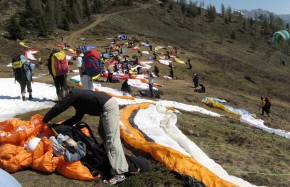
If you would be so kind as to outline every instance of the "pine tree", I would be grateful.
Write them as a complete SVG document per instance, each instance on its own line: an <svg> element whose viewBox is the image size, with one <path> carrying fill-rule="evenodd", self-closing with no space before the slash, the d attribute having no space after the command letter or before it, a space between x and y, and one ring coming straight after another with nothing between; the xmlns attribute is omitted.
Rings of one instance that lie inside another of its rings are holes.
<svg viewBox="0 0 290 187"><path fill-rule="evenodd" d="M91 12L88 2L88 0L84 0L84 16L86 16L88 20L90 20Z"/></svg>
<svg viewBox="0 0 290 187"><path fill-rule="evenodd" d="M70 29L70 24L67 18L65 17L63 21L63 29L67 31L71 30Z"/></svg>
<svg viewBox="0 0 290 187"><path fill-rule="evenodd" d="M236 39L235 31L233 30L231 34L231 39Z"/></svg>
<svg viewBox="0 0 290 187"><path fill-rule="evenodd" d="M214 5L209 5L207 8L207 13L209 21L212 22L215 20L216 14L216 10Z"/></svg>
<svg viewBox="0 0 290 187"><path fill-rule="evenodd" d="M48 37L48 33L46 25L43 19L40 21L40 26L41 24L40 29L40 33L39 31L40 36L44 37Z"/></svg>
<svg viewBox="0 0 290 187"><path fill-rule="evenodd" d="M17 21L16 17L12 17L10 20L9 24L7 29L12 39L20 39L20 40L24 39L24 34L22 29L20 25L18 19Z"/></svg>
<svg viewBox="0 0 290 187"><path fill-rule="evenodd" d="M63 24L64 15L65 15L62 10L62 7L61 0L54 0L55 4L54 5L54 16L56 24L58 28L61 28Z"/></svg>
<svg viewBox="0 0 290 187"><path fill-rule="evenodd" d="M101 13L102 11L102 9L104 5L103 6L103 1L99 0L94 0L92 10L93 13Z"/></svg>
<svg viewBox="0 0 290 187"><path fill-rule="evenodd" d="M226 17L225 16L225 7L223 3L221 5L221 10L222 18Z"/></svg>
<svg viewBox="0 0 290 187"><path fill-rule="evenodd" d="M45 25L47 29L48 32L51 32L55 29L56 25L55 12L54 5L55 7L54 2L55 1L50 0L49 2L48 0L45 8L46 16L44 17L46 25L45 23Z"/></svg>

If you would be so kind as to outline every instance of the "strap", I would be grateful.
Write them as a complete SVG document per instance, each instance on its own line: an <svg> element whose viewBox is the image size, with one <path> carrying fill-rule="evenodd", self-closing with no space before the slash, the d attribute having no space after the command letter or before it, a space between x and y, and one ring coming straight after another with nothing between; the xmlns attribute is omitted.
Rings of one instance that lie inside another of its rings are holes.
<svg viewBox="0 0 290 187"><path fill-rule="evenodd" d="M83 133L81 134L87 136L80 130L85 127L88 129L88 130L90 134L90 137L87 138L90 138L91 137L94 141L95 142L98 144L99 144L94 136L92 131L89 125L82 121L80 123L79 121L76 125L76 129L77 127L78 132Z"/></svg>

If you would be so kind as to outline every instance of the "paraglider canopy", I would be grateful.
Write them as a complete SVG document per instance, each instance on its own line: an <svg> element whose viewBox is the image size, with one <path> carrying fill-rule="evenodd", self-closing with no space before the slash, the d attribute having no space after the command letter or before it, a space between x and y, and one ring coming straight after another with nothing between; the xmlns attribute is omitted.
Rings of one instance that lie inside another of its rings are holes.
<svg viewBox="0 0 290 187"><path fill-rule="evenodd" d="M272 43L276 42L281 40L288 41L290 37L288 31L286 30L282 30L275 32L273 35L272 39Z"/></svg>
<svg viewBox="0 0 290 187"><path fill-rule="evenodd" d="M81 50L84 52L86 52L92 49L94 49L98 47L93 45L92 45L89 45L81 47Z"/></svg>
<svg viewBox="0 0 290 187"><path fill-rule="evenodd" d="M30 49L25 51L25 56L26 56L28 60L34 60L32 61L37 60L34 56L34 54L39 53L37 52L41 52L39 50L35 49Z"/></svg>

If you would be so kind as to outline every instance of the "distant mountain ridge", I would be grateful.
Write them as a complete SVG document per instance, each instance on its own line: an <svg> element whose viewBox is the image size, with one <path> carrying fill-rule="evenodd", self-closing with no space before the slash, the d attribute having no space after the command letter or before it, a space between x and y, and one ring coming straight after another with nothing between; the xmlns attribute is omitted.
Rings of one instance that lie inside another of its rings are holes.
<svg viewBox="0 0 290 187"><path fill-rule="evenodd" d="M244 13L246 17L250 17L254 19L261 14L264 15L268 16L267 17L271 14L273 14L275 16L279 17L283 19L285 23L290 23L290 14L283 14L279 15L269 11L265 10L258 8L260 9L256 9L249 11L244 9L238 10Z"/></svg>

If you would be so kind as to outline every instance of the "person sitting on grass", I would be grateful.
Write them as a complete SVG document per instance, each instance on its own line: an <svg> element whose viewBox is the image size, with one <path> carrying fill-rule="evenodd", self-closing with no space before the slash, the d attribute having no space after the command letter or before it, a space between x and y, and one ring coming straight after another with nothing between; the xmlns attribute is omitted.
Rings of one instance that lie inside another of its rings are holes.
<svg viewBox="0 0 290 187"><path fill-rule="evenodd" d="M130 85L128 83L128 79L126 79L123 83L121 89L121 91L128 92L128 93L132 93L132 91Z"/></svg>
<svg viewBox="0 0 290 187"><path fill-rule="evenodd" d="M195 89L194 92L205 93L205 86L202 84L200 84L200 88L199 89Z"/></svg>

